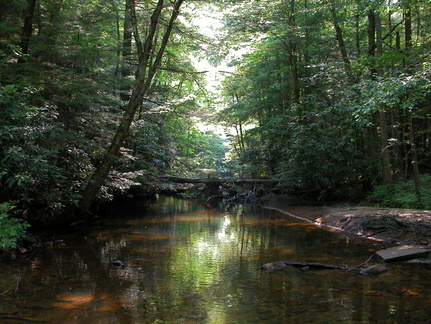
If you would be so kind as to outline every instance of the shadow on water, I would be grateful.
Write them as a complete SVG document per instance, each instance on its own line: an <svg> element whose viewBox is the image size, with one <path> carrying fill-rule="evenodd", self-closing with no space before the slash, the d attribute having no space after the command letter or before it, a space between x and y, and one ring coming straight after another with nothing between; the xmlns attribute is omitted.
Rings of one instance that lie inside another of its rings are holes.
<svg viewBox="0 0 431 324"><path fill-rule="evenodd" d="M389 264L389 272L377 277L367 277L336 270L306 270L288 267L272 273L261 272L260 267L265 263L280 260L307 261L354 267L369 259L380 246L316 227L268 210L248 210L245 206L209 208L196 201L162 197L156 202L136 202L114 208L109 216L79 231L51 233L54 238L63 241L37 250L25 263L0 265L0 318L7 323L209 323L365 323L386 322L391 323L426 322L431 314L429 310L431 288L428 282L431 272L430 267L407 264Z"/></svg>

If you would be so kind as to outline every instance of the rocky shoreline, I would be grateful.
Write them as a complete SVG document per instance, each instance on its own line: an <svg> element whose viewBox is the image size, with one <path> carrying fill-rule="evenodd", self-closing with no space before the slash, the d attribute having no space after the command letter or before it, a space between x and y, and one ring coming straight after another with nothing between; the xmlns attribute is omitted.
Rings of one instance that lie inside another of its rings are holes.
<svg viewBox="0 0 431 324"><path fill-rule="evenodd" d="M280 201L269 203L265 208L276 210L288 216L295 217L313 223L317 226L327 227L331 229L341 231L347 234L396 245L405 244L426 247L431 247L431 211L423 210L388 208L381 208L357 206L327 206L323 207L319 206L289 206Z"/></svg>

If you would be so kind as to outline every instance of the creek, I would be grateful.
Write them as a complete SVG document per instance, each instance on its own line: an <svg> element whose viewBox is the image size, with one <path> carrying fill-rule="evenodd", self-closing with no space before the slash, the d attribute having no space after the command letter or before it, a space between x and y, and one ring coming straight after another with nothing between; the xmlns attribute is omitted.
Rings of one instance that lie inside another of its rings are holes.
<svg viewBox="0 0 431 324"><path fill-rule="evenodd" d="M374 277L360 275L339 270L308 270L290 267L272 272L265 272L260 269L263 264L280 260L315 262L353 267L365 262L381 247L380 243L362 240L291 218L276 211L255 208L239 205L230 207L221 205L210 207L196 200L184 200L160 196L157 200L129 202L113 207L107 215L92 223L72 231L69 227L44 234L51 237L53 242L36 249L24 259L0 264L0 321L6 323L215 323L410 323L428 322L431 315L431 303L430 266L404 263L387 264L388 272ZM381 262L374 256L369 262ZM296 205L295 212L301 211Z"/></svg>

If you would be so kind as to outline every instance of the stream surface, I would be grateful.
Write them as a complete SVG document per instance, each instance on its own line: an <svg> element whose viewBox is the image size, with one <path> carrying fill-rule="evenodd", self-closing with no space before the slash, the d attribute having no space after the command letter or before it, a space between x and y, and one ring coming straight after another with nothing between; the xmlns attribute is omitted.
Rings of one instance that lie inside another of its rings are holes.
<svg viewBox="0 0 431 324"><path fill-rule="evenodd" d="M60 229L48 234L56 241L36 249L24 260L0 264L0 323L212 323L216 324L249 323L428 323L431 315L431 266L400 263L386 265L389 271L379 276L369 277L337 270L308 270L290 267L273 272L264 272L259 269L266 263L281 260L315 262L353 267L367 261L381 245L349 237L343 234L314 226L271 210L255 210L250 207L208 207L198 201L161 197L154 201L141 201L121 205L112 209L109 216L78 230ZM125 267L115 267L110 264L116 260L122 261ZM377 263L381 261L374 257L368 262ZM301 211L296 205L295 212Z"/></svg>

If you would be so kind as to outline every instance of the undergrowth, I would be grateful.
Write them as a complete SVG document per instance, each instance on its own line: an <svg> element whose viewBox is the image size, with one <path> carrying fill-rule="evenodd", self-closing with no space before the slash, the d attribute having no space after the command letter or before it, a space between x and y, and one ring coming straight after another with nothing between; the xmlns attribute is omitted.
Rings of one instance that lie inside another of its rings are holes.
<svg viewBox="0 0 431 324"><path fill-rule="evenodd" d="M18 219L13 216L15 207L15 202L5 202L0 204L0 250L5 250L16 247L17 242L24 236L29 225L28 223L22 220Z"/></svg>
<svg viewBox="0 0 431 324"><path fill-rule="evenodd" d="M420 177L419 186L420 196L416 195L414 181L401 181L389 184L379 185L374 187L368 198L370 202L376 205L384 207L404 208L413 209L431 209L431 176L425 175Z"/></svg>

